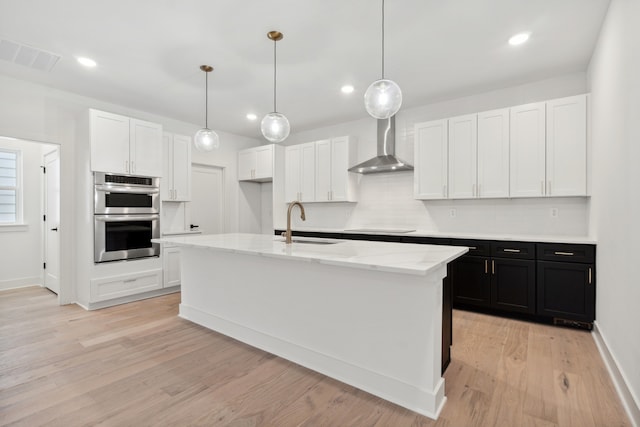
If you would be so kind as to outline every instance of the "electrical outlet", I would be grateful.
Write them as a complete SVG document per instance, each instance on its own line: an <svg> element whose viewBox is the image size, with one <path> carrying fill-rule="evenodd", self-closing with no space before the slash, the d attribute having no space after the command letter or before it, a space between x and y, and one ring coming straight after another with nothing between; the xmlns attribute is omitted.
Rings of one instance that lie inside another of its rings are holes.
<svg viewBox="0 0 640 427"><path fill-rule="evenodd" d="M558 216L558 208L551 208L550 211L550 216L553 218L557 218Z"/></svg>
<svg viewBox="0 0 640 427"><path fill-rule="evenodd" d="M452 218L456 218L457 213L456 210L457 209L451 208L449 214L450 212L450 217Z"/></svg>

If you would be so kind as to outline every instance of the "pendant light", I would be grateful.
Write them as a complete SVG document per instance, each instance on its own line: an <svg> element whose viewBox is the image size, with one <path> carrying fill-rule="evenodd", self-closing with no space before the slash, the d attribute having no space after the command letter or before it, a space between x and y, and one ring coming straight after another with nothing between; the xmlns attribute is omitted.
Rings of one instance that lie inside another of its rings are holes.
<svg viewBox="0 0 640 427"><path fill-rule="evenodd" d="M385 79L384 74L384 0L382 0L382 78L372 83L368 88L364 95L365 107L368 113L373 117L377 119L387 119L397 113L401 106L402 102L402 93L398 84L391 80Z"/></svg>
<svg viewBox="0 0 640 427"><path fill-rule="evenodd" d="M267 35L268 38L274 42L274 98L273 111L264 116L261 122L261 130L264 137L270 142L277 143L284 141L289 136L290 130L290 125L288 119L282 114L277 112L276 95L277 72L276 63L276 43L283 38L283 34L278 31L270 31Z"/></svg>
<svg viewBox="0 0 640 427"><path fill-rule="evenodd" d="M205 127L197 131L194 137L194 142L195 146L199 151L208 152L219 147L219 137L216 132L208 128L208 73L213 72L213 67L206 65L202 65L199 69L205 72Z"/></svg>

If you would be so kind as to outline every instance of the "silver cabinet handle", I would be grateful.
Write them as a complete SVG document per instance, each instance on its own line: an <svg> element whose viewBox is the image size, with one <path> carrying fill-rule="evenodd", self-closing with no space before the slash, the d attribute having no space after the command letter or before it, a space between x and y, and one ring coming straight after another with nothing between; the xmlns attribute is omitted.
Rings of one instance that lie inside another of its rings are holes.
<svg viewBox="0 0 640 427"><path fill-rule="evenodd" d="M122 282L124 283L129 283L134 282L138 279L132 278L134 279L127 279Z"/></svg>
<svg viewBox="0 0 640 427"><path fill-rule="evenodd" d="M471 250L475 250L478 248L475 246L469 246L469 249Z"/></svg>
<svg viewBox="0 0 640 427"><path fill-rule="evenodd" d="M569 252L555 251L554 254L556 255L569 256L573 256L576 255L572 252Z"/></svg>
<svg viewBox="0 0 640 427"><path fill-rule="evenodd" d="M485 259L485 274L488 274L488 261L489 260Z"/></svg>
<svg viewBox="0 0 640 427"><path fill-rule="evenodd" d="M492 265L492 274L495 275L495 261L493 260L491 261Z"/></svg>
<svg viewBox="0 0 640 427"><path fill-rule="evenodd" d="M476 194L476 184L472 184L472 196L474 196L475 198Z"/></svg>
<svg viewBox="0 0 640 427"><path fill-rule="evenodd" d="M547 191L548 195L551 195L552 193L551 180L549 180L548 183L548 187Z"/></svg>
<svg viewBox="0 0 640 427"><path fill-rule="evenodd" d="M588 272L588 283L591 284L592 284L592 269L593 268L589 267Z"/></svg>
<svg viewBox="0 0 640 427"><path fill-rule="evenodd" d="M543 195L545 194L544 181L541 181L541 194Z"/></svg>
<svg viewBox="0 0 640 427"><path fill-rule="evenodd" d="M516 249L504 248L503 251L506 252L515 253L519 253L522 251L518 249Z"/></svg>

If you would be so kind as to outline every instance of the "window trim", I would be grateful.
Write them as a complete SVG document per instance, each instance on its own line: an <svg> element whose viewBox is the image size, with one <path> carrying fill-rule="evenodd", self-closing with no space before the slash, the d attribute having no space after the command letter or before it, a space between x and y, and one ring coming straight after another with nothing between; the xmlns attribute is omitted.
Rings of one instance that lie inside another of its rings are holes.
<svg viewBox="0 0 640 427"><path fill-rule="evenodd" d="M24 225L23 206L23 154L21 149L6 148L0 147L0 152L12 153L16 153L16 186L0 186L1 189L15 190L16 198L15 202L16 214L15 222L0 222L0 227L16 226L20 226Z"/></svg>

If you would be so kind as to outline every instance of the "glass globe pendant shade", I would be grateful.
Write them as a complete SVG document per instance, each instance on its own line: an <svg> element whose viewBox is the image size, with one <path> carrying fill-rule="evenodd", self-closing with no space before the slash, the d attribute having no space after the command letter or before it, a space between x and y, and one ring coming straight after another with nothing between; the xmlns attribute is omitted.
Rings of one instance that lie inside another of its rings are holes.
<svg viewBox="0 0 640 427"><path fill-rule="evenodd" d="M212 130L207 128L204 128L197 131L194 137L194 145L198 150L207 152L219 148L219 137L217 133Z"/></svg>
<svg viewBox="0 0 640 427"><path fill-rule="evenodd" d="M370 85L364 95L365 107L366 111L373 117L377 119L386 119L396 114L400 109L402 102L402 92L400 88L394 81L386 79L382 79L374 82Z"/></svg>
<svg viewBox="0 0 640 427"><path fill-rule="evenodd" d="M270 142L277 143L284 141L289 136L290 130L290 125L288 119L283 114L276 112L272 112L264 116L261 122L261 130L264 137Z"/></svg>

